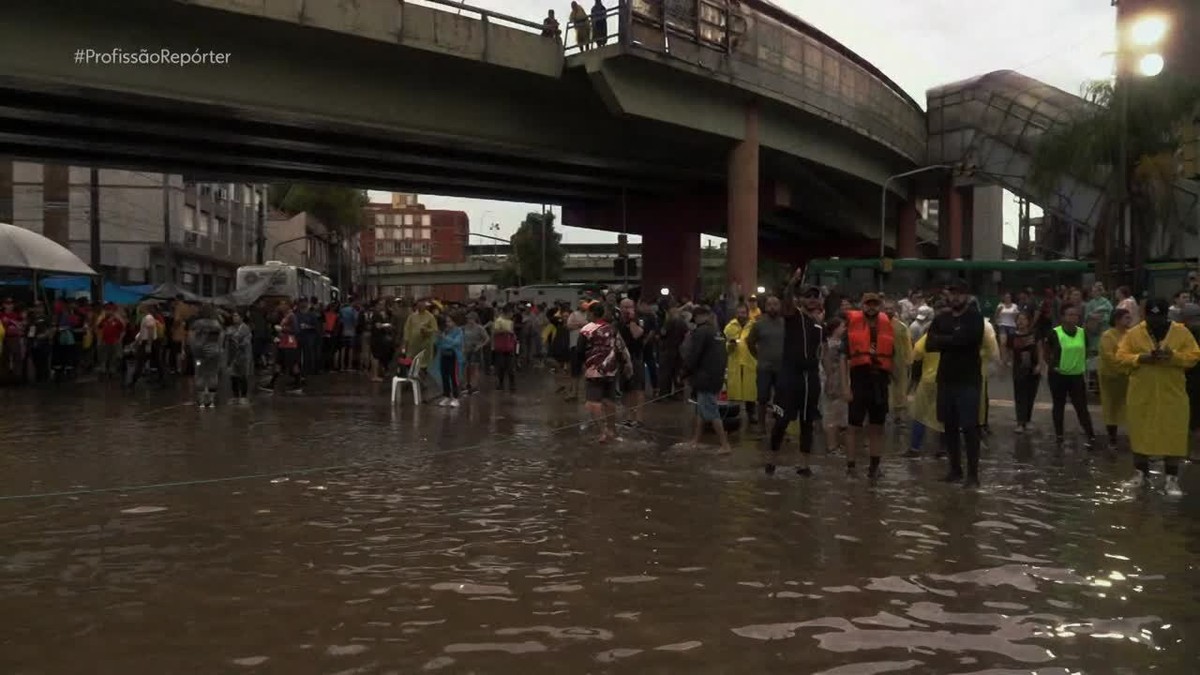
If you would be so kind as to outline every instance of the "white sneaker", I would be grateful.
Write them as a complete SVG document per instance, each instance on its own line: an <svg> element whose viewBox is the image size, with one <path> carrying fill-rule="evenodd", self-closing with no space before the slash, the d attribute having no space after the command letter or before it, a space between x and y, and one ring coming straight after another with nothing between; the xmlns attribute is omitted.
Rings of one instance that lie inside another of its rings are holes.
<svg viewBox="0 0 1200 675"><path fill-rule="evenodd" d="M449 403L450 408L451 407L456 408L460 407L460 403L458 399L451 399Z"/></svg>
<svg viewBox="0 0 1200 675"><path fill-rule="evenodd" d="M436 405L440 407L447 407L449 404L449 399L447 398L441 398Z"/></svg>
<svg viewBox="0 0 1200 675"><path fill-rule="evenodd" d="M1183 493L1179 485L1179 480L1177 476L1167 476L1165 480L1165 492L1168 497L1178 498L1183 496Z"/></svg>
<svg viewBox="0 0 1200 675"><path fill-rule="evenodd" d="M1141 471L1137 471L1133 477L1122 484L1125 489L1137 489L1143 487L1145 479L1144 475Z"/></svg>

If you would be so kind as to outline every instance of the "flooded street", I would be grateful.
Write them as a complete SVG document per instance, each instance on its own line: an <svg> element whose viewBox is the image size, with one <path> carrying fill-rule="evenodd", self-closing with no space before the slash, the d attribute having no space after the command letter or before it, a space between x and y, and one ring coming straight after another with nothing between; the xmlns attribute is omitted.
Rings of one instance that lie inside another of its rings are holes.
<svg viewBox="0 0 1200 675"><path fill-rule="evenodd" d="M744 438L732 459L671 449L691 421L682 403L654 404L647 418L651 431L627 431L625 443L592 448L578 426L583 411L531 387L515 399L489 392L467 400L461 409L397 407L355 377L336 377L302 397L258 398L252 408L195 409L182 391L123 397L97 388L0 392L5 443L0 454L0 605L6 618L0 673L417 673L891 673L1196 673L1200 668L1200 469L1185 467L1183 500L1122 492L1118 483L1132 472L1127 453L1052 448L1047 410L1036 411L1039 436L1013 438L1010 407L994 406L981 491L941 484L942 462L901 460L892 447L879 485L843 476L841 458L817 452L816 477L805 480L786 469L766 478L757 443ZM122 486L153 486L146 489L86 492ZM9 500L12 495L78 493Z"/></svg>

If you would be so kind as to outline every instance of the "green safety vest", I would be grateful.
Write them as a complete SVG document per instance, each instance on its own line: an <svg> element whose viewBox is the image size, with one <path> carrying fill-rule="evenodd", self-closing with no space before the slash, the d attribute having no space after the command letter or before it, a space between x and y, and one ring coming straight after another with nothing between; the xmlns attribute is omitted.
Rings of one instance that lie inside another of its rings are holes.
<svg viewBox="0 0 1200 675"><path fill-rule="evenodd" d="M1074 337L1068 336L1060 325L1054 329L1059 343L1060 351L1058 370L1062 375L1083 375L1086 369L1086 338L1085 333L1081 327L1077 327Z"/></svg>

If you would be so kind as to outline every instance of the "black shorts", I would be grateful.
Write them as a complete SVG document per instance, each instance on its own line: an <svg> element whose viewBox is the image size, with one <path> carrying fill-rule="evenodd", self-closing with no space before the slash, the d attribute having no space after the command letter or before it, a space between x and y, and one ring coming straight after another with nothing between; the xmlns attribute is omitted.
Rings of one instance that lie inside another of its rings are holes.
<svg viewBox="0 0 1200 675"><path fill-rule="evenodd" d="M889 409L889 390L890 374L885 371L872 369L868 366L858 366L850 370L850 384L853 400L849 405L848 422L851 427L862 427L866 421L873 425L881 425L885 424Z"/></svg>
<svg viewBox="0 0 1200 675"><path fill-rule="evenodd" d="M646 385L645 368L644 360L640 357L631 358L632 362L632 373L628 378L622 377L620 388L622 392L626 394L645 390Z"/></svg>
<svg viewBox="0 0 1200 675"><path fill-rule="evenodd" d="M601 402L606 400L615 402L617 398L616 384L614 378L609 378L587 378L585 386L585 400L588 402Z"/></svg>
<svg viewBox="0 0 1200 675"><path fill-rule="evenodd" d="M285 372L289 372L294 368L300 365L301 359L301 350L298 348L282 348L278 349L278 360L281 367Z"/></svg>

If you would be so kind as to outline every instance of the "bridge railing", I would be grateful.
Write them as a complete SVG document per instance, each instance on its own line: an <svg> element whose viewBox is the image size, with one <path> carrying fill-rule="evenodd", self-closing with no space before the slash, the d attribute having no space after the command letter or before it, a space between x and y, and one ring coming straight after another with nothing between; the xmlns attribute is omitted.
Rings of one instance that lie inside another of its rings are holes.
<svg viewBox="0 0 1200 675"><path fill-rule="evenodd" d="M622 19L626 2L618 2L607 8L602 18L593 16L590 9L584 6L589 15L586 20L573 21L569 15L562 22L562 38L565 54L575 54L613 44L618 44L624 32ZM596 29L599 20L605 28L602 39Z"/></svg>
<svg viewBox="0 0 1200 675"><path fill-rule="evenodd" d="M924 161L926 129L925 117L919 105L877 68L819 30L767 3L748 0L628 0L622 4L621 29L622 43L703 64L721 74L771 92L800 108L863 133L916 161ZM757 73L732 67L731 59L753 68ZM705 58L705 53L718 54L720 58ZM775 77L761 77L765 71Z"/></svg>
<svg viewBox="0 0 1200 675"><path fill-rule="evenodd" d="M453 10L457 14L475 15L481 20L498 23L540 34L543 28L541 24L522 18L451 0L396 0L401 4L421 5L445 11Z"/></svg>

